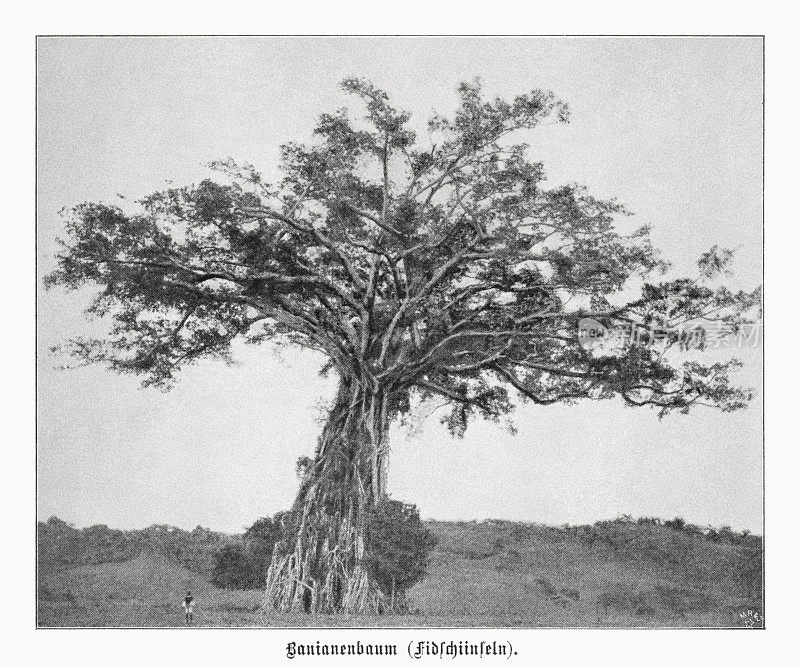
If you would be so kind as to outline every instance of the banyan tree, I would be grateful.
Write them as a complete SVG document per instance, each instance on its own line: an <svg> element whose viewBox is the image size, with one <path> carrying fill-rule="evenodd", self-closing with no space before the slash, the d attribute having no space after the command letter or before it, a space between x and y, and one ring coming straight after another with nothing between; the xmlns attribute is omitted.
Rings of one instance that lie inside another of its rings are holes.
<svg viewBox="0 0 800 667"><path fill-rule="evenodd" d="M104 203L82 203L67 212L58 266L46 279L47 286L96 289L90 311L111 321L106 336L66 341L60 349L83 363L103 363L116 371L140 375L145 386L169 387L180 368L204 357L226 357L235 338L254 344L278 340L321 352L339 387L294 503L287 535L276 547L266 581L267 604L278 609L347 612L381 609L387 597L365 566L370 546L365 537L368 512L386 498L389 425L421 401L445 401L450 409L443 421L455 436L463 434L471 416L497 420L520 402L536 405L619 398L630 406L685 412L700 405L732 410L745 406L751 393L730 383L737 361L707 363L681 354L677 325L711 321L736 332L759 302L759 292L734 292L719 284L731 254L715 247L699 258L696 276L666 279L667 266L650 244L647 227L635 228L621 203L595 198L579 185L547 185L543 167L523 141L543 123L567 123L569 109L551 93L535 90L509 100L484 98L479 83L460 84L454 114L432 117L424 130L413 131L410 115L394 107L386 94L365 80L347 79L341 87L356 98L358 113L343 109L321 115L310 144L288 143L282 147L281 178L267 183L255 168L228 160L212 164L215 179L154 193L123 209ZM633 336L611 350L585 344L578 323L589 318L608 330L667 331L659 346Z"/></svg>

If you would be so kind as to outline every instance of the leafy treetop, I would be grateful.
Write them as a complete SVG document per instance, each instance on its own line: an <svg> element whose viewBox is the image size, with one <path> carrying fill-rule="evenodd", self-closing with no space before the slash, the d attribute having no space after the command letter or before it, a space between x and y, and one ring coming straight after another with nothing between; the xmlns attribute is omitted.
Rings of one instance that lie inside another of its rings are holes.
<svg viewBox="0 0 800 667"><path fill-rule="evenodd" d="M72 340L64 347L84 363L105 362L117 371L141 374L145 385L169 386L179 368L204 356L228 357L232 341L239 336L251 344L278 339L322 352L344 381L382 390L392 397L394 414L406 411L413 391L423 398L444 397L454 408L445 421L453 433L463 433L470 413L495 418L511 408L510 387L537 404L621 396L629 405L653 405L664 413L703 404L731 410L744 406L751 393L730 385L729 374L737 363L680 363L648 346L629 346L618 354L595 354L579 345L577 321L589 316L610 327L619 322L635 328L714 319L736 328L759 302L760 292L732 292L713 283L730 261L730 252L714 248L700 259L698 275L692 279L661 280L666 267L649 242L646 226L624 235L614 221L628 213L619 202L596 199L577 184L546 188L543 168L514 137L547 122L568 122L568 108L551 94L536 90L510 100L485 100L478 82L460 84L454 117L433 116L424 142L409 126L410 115L392 106L387 95L364 80L346 79L341 86L364 104L366 114L355 122L345 108L320 117L311 145L291 143L282 146L282 180L267 184L253 167L226 161L212 164L223 180L170 189L144 197L135 213L102 203L84 203L71 210L58 267L45 281L74 289L91 283L100 287L89 313L109 317L113 323L107 338Z"/></svg>

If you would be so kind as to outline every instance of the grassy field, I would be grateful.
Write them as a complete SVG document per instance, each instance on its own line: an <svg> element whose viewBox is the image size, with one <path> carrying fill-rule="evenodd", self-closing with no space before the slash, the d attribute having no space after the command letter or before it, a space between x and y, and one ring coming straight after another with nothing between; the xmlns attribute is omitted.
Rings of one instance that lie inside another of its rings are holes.
<svg viewBox="0 0 800 667"><path fill-rule="evenodd" d="M207 579L162 556L146 552L128 561L86 565L40 575L38 615L39 626L178 626L183 624L180 602L187 589L192 591L197 602L195 617L196 626L298 626L529 627L615 626L626 627L745 627L743 616L749 610L762 615L759 568L753 569L755 555L741 545L709 539L658 525L642 525L632 522L606 522L596 527L560 528L507 522L429 523L440 542L432 556L428 576L409 592L413 614L351 617L262 612L260 591L236 591L214 588Z"/></svg>

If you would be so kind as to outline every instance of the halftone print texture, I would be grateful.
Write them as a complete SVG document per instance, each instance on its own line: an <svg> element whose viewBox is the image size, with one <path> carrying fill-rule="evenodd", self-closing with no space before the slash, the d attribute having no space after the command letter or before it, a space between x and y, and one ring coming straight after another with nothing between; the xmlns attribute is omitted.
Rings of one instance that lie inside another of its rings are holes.
<svg viewBox="0 0 800 667"><path fill-rule="evenodd" d="M38 619L41 626L300 626L763 627L762 264L762 40L758 38L124 38L41 37L37 40L38 484Z"/></svg>

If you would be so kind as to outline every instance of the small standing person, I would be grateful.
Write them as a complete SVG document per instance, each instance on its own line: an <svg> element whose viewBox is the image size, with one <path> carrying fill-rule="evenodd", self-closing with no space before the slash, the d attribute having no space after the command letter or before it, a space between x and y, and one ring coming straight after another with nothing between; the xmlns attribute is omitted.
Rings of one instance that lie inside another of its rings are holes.
<svg viewBox="0 0 800 667"><path fill-rule="evenodd" d="M182 603L182 606L185 612L186 625L192 625L193 621L193 613L194 599L191 591L188 591Z"/></svg>

